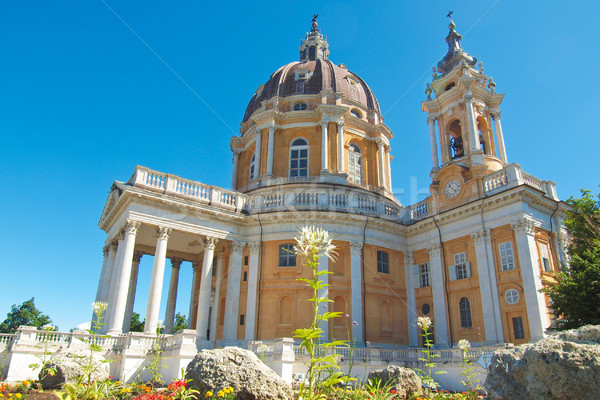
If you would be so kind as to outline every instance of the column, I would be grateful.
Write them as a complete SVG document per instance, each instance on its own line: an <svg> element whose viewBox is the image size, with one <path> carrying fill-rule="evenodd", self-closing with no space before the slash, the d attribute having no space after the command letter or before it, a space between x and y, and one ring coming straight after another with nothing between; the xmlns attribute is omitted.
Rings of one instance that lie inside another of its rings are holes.
<svg viewBox="0 0 600 400"><path fill-rule="evenodd" d="M101 295L99 300L104 302L108 302L109 298L109 294L111 287L111 279L114 271L115 261L117 253L117 243L111 242L108 246L108 255L107 270L103 280Z"/></svg>
<svg viewBox="0 0 600 400"><path fill-rule="evenodd" d="M113 263L113 267L111 271L110 282L107 295L107 301L108 305L105 316L105 325L101 329L101 333L106 334L112 321L116 305L115 298L120 277L119 273L121 265L119 263L122 257L124 246L123 242L124 240L124 234L122 230L117 236L115 258Z"/></svg>
<svg viewBox="0 0 600 400"><path fill-rule="evenodd" d="M143 254L141 251L136 251L133 258L132 267L128 292L127 302L126 309L123 326L123 332L129 332L131 325L131 321L133 310L138 277L139 265L141 259Z"/></svg>
<svg viewBox="0 0 600 400"><path fill-rule="evenodd" d="M342 121L337 122L338 145L338 173L344 173L345 169L344 164L344 122Z"/></svg>
<svg viewBox="0 0 600 400"><path fill-rule="evenodd" d="M199 348L202 348L208 345L207 340L207 334L209 323L209 315L211 291L211 270L213 261L215 246L217 239L212 237L207 237L204 241L205 248L201 275L200 280L200 288L198 298L198 305L196 323L196 328Z"/></svg>
<svg viewBox="0 0 600 400"><path fill-rule="evenodd" d="M249 244L250 255L249 260L249 268L247 292L246 312L245 317L245 340L248 341L255 340L256 311L257 297L258 270L259 264L259 254L261 246L261 242L254 242Z"/></svg>
<svg viewBox="0 0 600 400"><path fill-rule="evenodd" d="M193 262L192 265L193 274L191 292L190 299L190 303L188 315L188 329L195 329L196 316L197 310L197 294L196 287L198 286L199 272L199 262Z"/></svg>
<svg viewBox="0 0 600 400"><path fill-rule="evenodd" d="M109 265L109 253L110 245L105 245L103 248L103 260L100 277L99 277L96 296L95 298L95 302L103 301L102 299L102 295L104 288L105 283L106 285L106 275L110 273L108 263ZM92 320L96 320L97 318L95 313L92 313Z"/></svg>
<svg viewBox="0 0 600 400"><path fill-rule="evenodd" d="M237 183L238 163L239 159L240 151L234 148L233 153L233 157L232 161L233 165L232 175L231 188L232 192L237 190Z"/></svg>
<svg viewBox="0 0 600 400"><path fill-rule="evenodd" d="M471 151L469 152L471 153L475 150L480 150L480 145L478 136L477 127L475 121L475 116L473 106L473 94L469 92L469 93L464 96L465 103L468 122L469 143Z"/></svg>
<svg viewBox="0 0 600 400"><path fill-rule="evenodd" d="M505 145L502 128L501 123L501 111L496 111L491 114L494 121L496 137L498 143L499 157L503 163L507 163L507 158Z"/></svg>
<svg viewBox="0 0 600 400"><path fill-rule="evenodd" d="M549 325L544 294L539 291L542 287L541 274L540 267L538 261L537 248L535 239L534 222L528 218L524 218L511 224L515 232L520 266L521 271L529 324L530 334L530 342L534 342L543 338L545 331Z"/></svg>
<svg viewBox="0 0 600 400"><path fill-rule="evenodd" d="M218 318L220 310L220 290L222 282L222 277L224 272L223 267L224 251L221 247L221 249L217 250L217 258L215 287L215 291L213 301L211 318L210 325L210 335L209 339L212 341L215 341L217 337L218 323Z"/></svg>
<svg viewBox="0 0 600 400"><path fill-rule="evenodd" d="M268 129L268 142L267 165L267 169L266 174L269 176L273 176L273 164L274 142L274 138L275 126L270 126L266 129Z"/></svg>
<svg viewBox="0 0 600 400"><path fill-rule="evenodd" d="M378 144L379 166L379 184L382 188L386 186L385 178L384 165L384 143L382 139L378 139L377 144Z"/></svg>
<svg viewBox="0 0 600 400"><path fill-rule="evenodd" d="M128 220L124 228L122 246L120 241L119 247L123 248L117 261L117 269L118 283L116 286L113 301L114 306L109 327L108 328L108 334L115 335L122 333L127 298L132 265L135 242L137 232L141 223L136 221Z"/></svg>
<svg viewBox="0 0 600 400"><path fill-rule="evenodd" d="M448 137L443 133L442 128L438 120L438 136L440 139L440 153L442 157L442 164L444 164L449 161L450 161L451 157L450 151L449 148ZM439 169L439 165L438 163L438 167ZM437 156L437 151L436 154Z"/></svg>
<svg viewBox="0 0 600 400"><path fill-rule="evenodd" d="M239 301L242 259L243 243L235 241L230 244L227 287L225 313L226 317L224 322L223 341L232 343L237 341L237 332L239 309Z"/></svg>
<svg viewBox="0 0 600 400"><path fill-rule="evenodd" d="M430 138L430 143L432 162L432 168L435 170L439 169L439 161L438 156L437 143L435 129L435 118L428 118Z"/></svg>
<svg viewBox="0 0 600 400"><path fill-rule="evenodd" d="M353 333L353 339L357 345L362 345L364 342L363 333L365 328L362 308L363 304L362 293L362 265L361 255L363 246L363 242L350 242L351 258L351 294L352 316L352 320L358 322L358 327L354 328Z"/></svg>
<svg viewBox="0 0 600 400"><path fill-rule="evenodd" d="M484 327L485 331L486 343L491 344L496 344L503 340L503 336L498 336L498 323L502 331L501 325L502 324L496 279L496 273L493 260L490 260L488 252L492 249L488 249L489 236L489 232L485 230L481 230L472 234L471 236L475 244L477 267L479 278L479 283Z"/></svg>
<svg viewBox="0 0 600 400"><path fill-rule="evenodd" d="M171 265L172 267L167 301L165 319L165 328L164 332L167 334L173 334L173 329L176 305L178 284L180 268L183 259L178 257L171 257Z"/></svg>
<svg viewBox="0 0 600 400"><path fill-rule="evenodd" d="M322 157L321 164L321 172L328 172L328 121L321 121L322 135L322 144L321 153Z"/></svg>
<svg viewBox="0 0 600 400"><path fill-rule="evenodd" d="M157 227L156 232L157 241L156 246L153 269L151 279L146 314L146 318L144 332L149 333L156 333L157 328L164 274L167 246L167 242L172 229L164 227Z"/></svg>
<svg viewBox="0 0 600 400"><path fill-rule="evenodd" d="M255 151L255 159L256 177L259 178L261 177L261 153L262 145L261 141L262 137L262 129L256 129Z"/></svg>
<svg viewBox="0 0 600 400"><path fill-rule="evenodd" d="M318 290L318 294L319 298L329 298L329 274L325 274L320 276L320 280L326 286ZM329 269L329 259L325 254L318 259L319 264L318 269L319 272L328 271ZM321 327L323 331L322 339L326 342L330 342L329 331L329 325L330 321L323 321ZM330 308L333 303L328 302L324 302L319 304L319 314L324 314L325 312L332 311Z"/></svg>
<svg viewBox="0 0 600 400"><path fill-rule="evenodd" d="M432 286L433 297L434 315L435 322L434 329L436 340L436 347L448 347L452 344L449 342L449 337L447 311L445 292L445 281L443 268L443 264L441 256L441 245L437 243L427 248L429 254L431 270Z"/></svg>
<svg viewBox="0 0 600 400"><path fill-rule="evenodd" d="M411 346L418 347L419 343L419 334L416 322L417 315L416 310L416 300L414 270L414 261L413 254L410 250L405 253L405 272L407 287L407 309L409 336L409 345Z"/></svg>
<svg viewBox="0 0 600 400"><path fill-rule="evenodd" d="M387 169L387 172L386 176L388 189L392 190L391 175L391 166L390 153L391 149L388 145L385 149L386 160L386 164L385 165Z"/></svg>

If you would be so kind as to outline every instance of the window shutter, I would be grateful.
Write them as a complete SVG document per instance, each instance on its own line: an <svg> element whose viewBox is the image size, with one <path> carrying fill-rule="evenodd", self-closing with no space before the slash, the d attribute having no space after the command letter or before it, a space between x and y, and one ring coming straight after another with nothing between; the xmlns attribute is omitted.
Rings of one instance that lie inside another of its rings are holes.
<svg viewBox="0 0 600 400"><path fill-rule="evenodd" d="M466 271L467 277L471 277L471 269L470 262L467 262L465 263L466 267Z"/></svg>
<svg viewBox="0 0 600 400"><path fill-rule="evenodd" d="M411 278L412 279L412 283L414 288L420 288L420 270L419 265L414 265L412 266L413 272Z"/></svg>
<svg viewBox="0 0 600 400"><path fill-rule="evenodd" d="M454 265L450 265L449 268L450 281L454 281L457 279L456 272L456 266Z"/></svg>

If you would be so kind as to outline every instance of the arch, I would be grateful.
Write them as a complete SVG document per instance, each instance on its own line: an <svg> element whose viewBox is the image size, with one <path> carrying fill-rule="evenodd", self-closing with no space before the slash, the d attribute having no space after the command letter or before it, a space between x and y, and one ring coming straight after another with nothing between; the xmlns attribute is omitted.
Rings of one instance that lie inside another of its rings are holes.
<svg viewBox="0 0 600 400"><path fill-rule="evenodd" d="M458 158L464 156L464 146L463 141L461 124L459 119L455 119L448 124L448 151L449 159L453 159Z"/></svg>
<svg viewBox="0 0 600 400"><path fill-rule="evenodd" d="M362 114L360 110L356 108L354 108L350 110L350 113L354 116L360 119L364 118L363 117Z"/></svg>
<svg viewBox="0 0 600 400"><path fill-rule="evenodd" d="M480 145L480 149L484 152L484 154L490 155L494 155L494 147L490 128L485 118L481 115L476 118Z"/></svg>
<svg viewBox="0 0 600 400"><path fill-rule="evenodd" d="M289 296L282 296L279 301L279 321L278 321L280 325L291 325L293 321L293 299Z"/></svg>
<svg viewBox="0 0 600 400"><path fill-rule="evenodd" d="M451 89L456 86L456 83L455 82L451 82L445 86L444 91L447 91Z"/></svg>
<svg viewBox="0 0 600 400"><path fill-rule="evenodd" d="M249 167L249 180L251 181L255 179L256 179L256 154L255 152L252 156Z"/></svg>
<svg viewBox="0 0 600 400"><path fill-rule="evenodd" d="M309 159L309 148L308 141L302 137L297 137L291 143L289 153L289 178L297 178L308 177Z"/></svg>
<svg viewBox="0 0 600 400"><path fill-rule="evenodd" d="M347 314L346 307L346 302L344 297L342 296L336 296L334 299L333 310L340 313L340 317L336 318L333 319L333 324L336 326L344 326L345 318L346 320L345 315Z"/></svg>
<svg viewBox="0 0 600 400"><path fill-rule="evenodd" d="M472 327L471 310L470 302L467 297L462 297L459 302L460 318L461 328L468 328Z"/></svg>
<svg viewBox="0 0 600 400"><path fill-rule="evenodd" d="M350 143L348 153L348 179L350 182L362 185L363 180L362 179L362 169L363 161L362 152L359 146L355 143Z"/></svg>
<svg viewBox="0 0 600 400"><path fill-rule="evenodd" d="M388 302L382 301L380 304L380 330L383 332L390 332L392 329L392 321L391 308Z"/></svg>

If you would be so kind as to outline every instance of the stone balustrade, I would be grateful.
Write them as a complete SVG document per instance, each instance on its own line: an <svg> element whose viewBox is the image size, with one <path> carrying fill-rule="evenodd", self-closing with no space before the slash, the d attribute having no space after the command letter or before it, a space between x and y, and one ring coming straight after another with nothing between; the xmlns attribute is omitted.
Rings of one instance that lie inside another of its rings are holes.
<svg viewBox="0 0 600 400"><path fill-rule="evenodd" d="M553 200L558 200L555 183L551 181L545 181L523 171L521 166L517 163L513 163L500 170L488 175L483 178L483 186L485 195L488 196L516 187L522 185L526 185L534 188L540 191Z"/></svg>

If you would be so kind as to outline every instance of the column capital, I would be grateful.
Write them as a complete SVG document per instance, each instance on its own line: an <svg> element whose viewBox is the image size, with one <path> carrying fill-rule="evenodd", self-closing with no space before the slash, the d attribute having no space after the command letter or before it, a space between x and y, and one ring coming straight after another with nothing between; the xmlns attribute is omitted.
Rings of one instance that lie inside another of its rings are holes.
<svg viewBox="0 0 600 400"><path fill-rule="evenodd" d="M214 250L215 248L216 243L218 242L218 239L214 237L206 236L206 237L203 241L205 251L206 250Z"/></svg>
<svg viewBox="0 0 600 400"><path fill-rule="evenodd" d="M489 238L489 231L485 229L481 229L483 230L479 230L472 233L471 236L477 246L484 244Z"/></svg>
<svg viewBox="0 0 600 400"><path fill-rule="evenodd" d="M192 262L192 269L193 271L197 271L200 265L200 262L199 261L196 261Z"/></svg>
<svg viewBox="0 0 600 400"><path fill-rule="evenodd" d="M339 129L341 127L342 129L345 125L345 121L341 120L340 121L336 121L336 123Z"/></svg>
<svg viewBox="0 0 600 400"><path fill-rule="evenodd" d="M441 252L441 245L438 243L434 243L427 247L427 251L430 257L436 257L440 256Z"/></svg>
<svg viewBox="0 0 600 400"><path fill-rule="evenodd" d="M224 247L220 246L221 247L216 248L215 253L218 257L220 257L224 256L225 251Z"/></svg>
<svg viewBox="0 0 600 400"><path fill-rule="evenodd" d="M473 101L474 96L472 92L470 93L465 93L464 98L465 102L470 103Z"/></svg>
<svg viewBox="0 0 600 400"><path fill-rule="evenodd" d="M124 225L123 228L123 232L126 234L136 234L141 224L141 222L133 220L128 219Z"/></svg>
<svg viewBox="0 0 600 400"><path fill-rule="evenodd" d="M360 255L363 247L363 243L362 242L352 241L350 244L351 254L354 255Z"/></svg>
<svg viewBox="0 0 600 400"><path fill-rule="evenodd" d="M159 239L163 239L168 240L169 237L172 231L172 228L171 228L160 226L159 225L156 229L156 237Z"/></svg>
<svg viewBox="0 0 600 400"><path fill-rule="evenodd" d="M240 157L238 156L241 154L242 150L240 149L232 149L232 153L234 158Z"/></svg>
<svg viewBox="0 0 600 400"><path fill-rule="evenodd" d="M236 253L242 253L245 243L244 243L240 241L233 241L229 244L229 248L231 252Z"/></svg>
<svg viewBox="0 0 600 400"><path fill-rule="evenodd" d="M412 251L406 251L405 254L405 266L409 266L414 264L414 255Z"/></svg>
<svg viewBox="0 0 600 400"><path fill-rule="evenodd" d="M135 262L139 263L141 259L144 254L143 252L138 250L139 251L134 251L133 260Z"/></svg>
<svg viewBox="0 0 600 400"><path fill-rule="evenodd" d="M104 246L103 245L102 252L103 250L103 255L105 258L108 254L110 250L110 246L113 244L111 243L109 244L108 244Z"/></svg>
<svg viewBox="0 0 600 400"><path fill-rule="evenodd" d="M327 128L330 121L328 120L322 120L321 119L320 124L322 128L322 129Z"/></svg>
<svg viewBox="0 0 600 400"><path fill-rule="evenodd" d="M522 219L512 222L511 225L517 235L518 234L532 235L534 234L535 222L529 218L522 218Z"/></svg>
<svg viewBox="0 0 600 400"><path fill-rule="evenodd" d="M499 110L492 110L491 109L490 114L494 120L500 120L501 118L501 111Z"/></svg>
<svg viewBox="0 0 600 400"><path fill-rule="evenodd" d="M181 265L181 264L184 260L183 258L179 257L170 257L172 268L176 268L179 269Z"/></svg>
<svg viewBox="0 0 600 400"><path fill-rule="evenodd" d="M261 243L260 241L254 241L256 242L251 242L248 244L251 256L252 255L257 255L260 249Z"/></svg>
<svg viewBox="0 0 600 400"><path fill-rule="evenodd" d="M427 121L429 125L435 124L436 118L436 117L428 115L427 117Z"/></svg>

